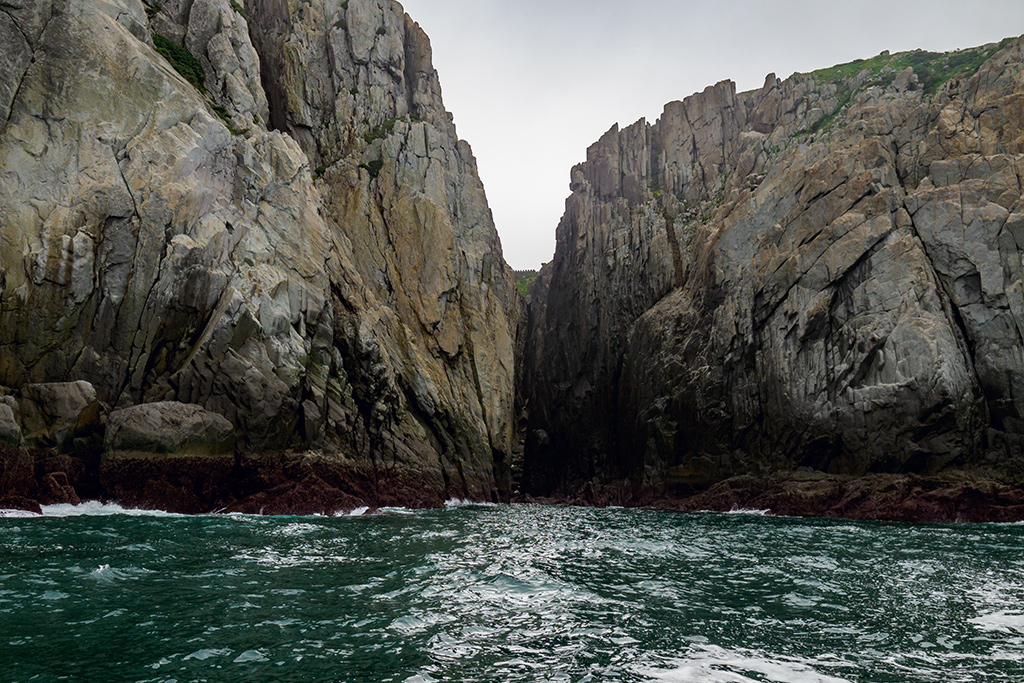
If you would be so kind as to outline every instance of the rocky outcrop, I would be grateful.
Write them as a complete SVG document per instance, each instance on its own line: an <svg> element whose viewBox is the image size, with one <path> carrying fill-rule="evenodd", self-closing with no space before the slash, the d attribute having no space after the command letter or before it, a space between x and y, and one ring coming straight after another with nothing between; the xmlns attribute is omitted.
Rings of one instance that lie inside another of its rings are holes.
<svg viewBox="0 0 1024 683"><path fill-rule="evenodd" d="M213 455L234 452L235 440L234 428L226 419L199 406L169 401L134 406L112 412L107 419L104 446L106 451L124 451L163 454L191 453L205 455Z"/></svg>
<svg viewBox="0 0 1024 683"><path fill-rule="evenodd" d="M556 256L541 274L531 296L523 385L527 417L526 488L537 493L616 490L625 502L693 494L736 475L762 477L793 470L857 476L873 473L928 474L963 468L990 467L1004 477L1020 477L1024 431L1024 288L1021 179L1024 164L1024 39L957 53L888 55L782 81L771 75L757 92L737 93L729 81L667 107L658 122L611 129L572 172L572 195L557 233Z"/></svg>
<svg viewBox="0 0 1024 683"><path fill-rule="evenodd" d="M10 405L0 403L0 442L2 442L16 446L21 444L23 440L21 428Z"/></svg>
<svg viewBox="0 0 1024 683"><path fill-rule="evenodd" d="M19 400L12 400L11 404L18 408L21 430L30 442L39 446L60 446L72 432L81 414L91 405L97 402L96 391L90 383L83 381L74 382L57 382L40 384L29 384L22 387Z"/></svg>
<svg viewBox="0 0 1024 683"><path fill-rule="evenodd" d="M98 405L120 410L146 404L194 404L223 417L241 437L240 453L316 452L354 464L371 489L352 494L386 503L417 481L419 502L455 496L490 500L507 496L512 438L513 344L519 305L468 145L459 140L444 107L426 36L392 0L351 0L340 2L190 0L49 0L3 3L0 13L0 227L0 382L16 394L30 384L83 381L94 386ZM92 491L111 491L115 482L91 460Z"/></svg>

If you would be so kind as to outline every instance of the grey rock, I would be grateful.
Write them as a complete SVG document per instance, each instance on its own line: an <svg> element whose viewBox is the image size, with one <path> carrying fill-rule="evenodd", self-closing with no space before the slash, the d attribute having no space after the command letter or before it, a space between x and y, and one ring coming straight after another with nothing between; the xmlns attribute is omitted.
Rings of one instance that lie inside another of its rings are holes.
<svg viewBox="0 0 1024 683"><path fill-rule="evenodd" d="M66 0L55 13L45 1L0 13L19 27L0 59L0 105L10 108L0 130L0 382L16 388L32 383L84 379L95 385L98 400L117 409L168 400L202 405L231 421L251 452L309 448L352 459L376 472L380 482L414 471L433 501L449 496L491 499L506 495L513 436L514 339L520 311L511 271L505 264L471 151L457 135L443 104L427 38L396 1L360 0L316 2L248 0L244 17L225 0L89 0ZM151 32L185 45L205 67L205 94L190 86L152 46Z"/></svg>
<svg viewBox="0 0 1024 683"><path fill-rule="evenodd" d="M74 426L77 419L84 409L97 400L97 393L91 383L84 381L59 382L24 385L21 389L21 398L18 402L22 430L27 440L36 445L61 445Z"/></svg>
<svg viewBox="0 0 1024 683"><path fill-rule="evenodd" d="M108 418L104 446L106 451L124 451L165 454L219 455L232 452L235 444L235 434L233 425L221 415L208 411L201 406L169 401L138 405L111 412Z"/></svg>
<svg viewBox="0 0 1024 683"><path fill-rule="evenodd" d="M256 126L265 127L269 121L269 110L266 96L261 81L259 58L251 42L246 18L232 7L229 0L195 0L189 10L184 44L193 54L199 57L207 71L206 88L227 111L235 128L246 132Z"/></svg>
<svg viewBox="0 0 1024 683"><path fill-rule="evenodd" d="M1020 471L1023 406L1014 387L1022 386L1021 250L1018 245L1024 130L1020 112L1024 40L980 49L989 58L976 73L948 80L929 98L912 72L862 73L834 84L799 74L783 82L770 75L761 90L738 94L728 81L667 107L658 122L610 130L572 173L572 195L558 230L555 260L542 271L531 298L523 384L529 409L526 458L527 488L535 492L580 489L593 478L627 483L635 495L686 494L731 476L809 468L839 474L934 472L950 468L996 464L1005 474ZM549 443L528 435L550 434Z"/></svg>
<svg viewBox="0 0 1024 683"><path fill-rule="evenodd" d="M0 404L0 441L15 445L19 445L23 442L21 428L11 407L5 404Z"/></svg>

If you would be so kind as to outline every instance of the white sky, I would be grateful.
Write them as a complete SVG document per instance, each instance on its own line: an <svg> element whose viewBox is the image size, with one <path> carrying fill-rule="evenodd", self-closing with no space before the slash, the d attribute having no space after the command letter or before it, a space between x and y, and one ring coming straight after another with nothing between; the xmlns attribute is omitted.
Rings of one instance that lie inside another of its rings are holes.
<svg viewBox="0 0 1024 683"><path fill-rule="evenodd" d="M514 269L533 269L553 257L555 229L565 207L571 166L584 160L586 149L616 122L625 127L642 117L654 122L667 102L680 99L726 78L736 82L739 92L760 87L770 71L782 77L874 55L918 48L941 52L975 46L1024 33L1024 0L786 0L704 0L672 2L665 0L399 0L430 37L447 109L453 113L459 134L472 145L507 260Z"/></svg>

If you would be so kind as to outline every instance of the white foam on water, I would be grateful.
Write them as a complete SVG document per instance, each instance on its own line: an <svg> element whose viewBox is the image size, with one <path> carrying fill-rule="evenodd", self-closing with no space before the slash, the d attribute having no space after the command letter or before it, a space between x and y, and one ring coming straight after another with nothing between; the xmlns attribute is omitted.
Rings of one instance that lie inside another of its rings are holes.
<svg viewBox="0 0 1024 683"><path fill-rule="evenodd" d="M40 514L29 511L13 509L0 509L0 518L31 518L40 517Z"/></svg>
<svg viewBox="0 0 1024 683"><path fill-rule="evenodd" d="M249 650L244 652L234 659L232 663L266 662L269 660L265 654L257 650Z"/></svg>
<svg viewBox="0 0 1024 683"><path fill-rule="evenodd" d="M982 615L967 621L972 624L985 631L1024 634L1024 612L1013 610L1002 610Z"/></svg>
<svg viewBox="0 0 1024 683"><path fill-rule="evenodd" d="M202 661L215 657L223 657L231 654L231 650L225 649L202 649L187 655L183 659L183 661L195 660Z"/></svg>
<svg viewBox="0 0 1024 683"><path fill-rule="evenodd" d="M181 515L158 510L142 510L123 507L114 503L103 503L96 501L88 501L77 505L63 504L41 506L43 517L50 517L109 516L117 515L134 516L167 517L180 517Z"/></svg>
<svg viewBox="0 0 1024 683"><path fill-rule="evenodd" d="M439 679L434 678L428 674L424 673L420 673L410 677L406 679L403 683L436 683Z"/></svg>
<svg viewBox="0 0 1024 683"><path fill-rule="evenodd" d="M87 575L88 578L101 583L110 584L124 580L131 580L145 575L154 573L154 571L142 568L131 567L123 568L113 568L108 564L101 564Z"/></svg>
<svg viewBox="0 0 1024 683"><path fill-rule="evenodd" d="M290 537L300 536L319 531L321 527L314 524L299 522L294 522L274 531L275 535Z"/></svg>
<svg viewBox="0 0 1024 683"><path fill-rule="evenodd" d="M466 499L453 498L444 502L445 509L469 507L497 507L497 504L491 502L473 501Z"/></svg>
<svg viewBox="0 0 1024 683"><path fill-rule="evenodd" d="M724 513L724 514L737 515L766 516L772 516L772 513L770 509L756 509L734 508Z"/></svg>
<svg viewBox="0 0 1024 683"><path fill-rule="evenodd" d="M405 515L414 515L418 512L415 510L403 507L382 507L380 509L382 513L390 514Z"/></svg>
<svg viewBox="0 0 1024 683"><path fill-rule="evenodd" d="M711 646L694 652L692 656L671 663L672 669L643 669L637 672L651 682L666 681L670 683L756 683L769 680L774 683L852 683L848 680L820 673L814 667L818 662L767 657L755 652L733 651Z"/></svg>
<svg viewBox="0 0 1024 683"><path fill-rule="evenodd" d="M365 506L363 507L356 508L347 513L347 517L348 516L356 517L365 515L369 512L370 508Z"/></svg>

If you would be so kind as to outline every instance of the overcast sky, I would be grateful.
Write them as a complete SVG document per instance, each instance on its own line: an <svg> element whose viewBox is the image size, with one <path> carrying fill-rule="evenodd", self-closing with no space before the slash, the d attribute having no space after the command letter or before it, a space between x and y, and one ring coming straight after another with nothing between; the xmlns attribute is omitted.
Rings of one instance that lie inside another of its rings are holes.
<svg viewBox="0 0 1024 683"><path fill-rule="evenodd" d="M459 136L472 145L507 260L515 269L533 269L553 257L555 229L565 207L571 166L584 160L586 149L615 123L625 126L645 116L653 124L667 102L683 98L723 79L735 80L739 91L761 87L768 72L783 77L875 55L919 48L941 52L975 46L1024 33L1024 0L737 0L686 1L645 0L399 0L430 37L447 109L453 113Z"/></svg>

